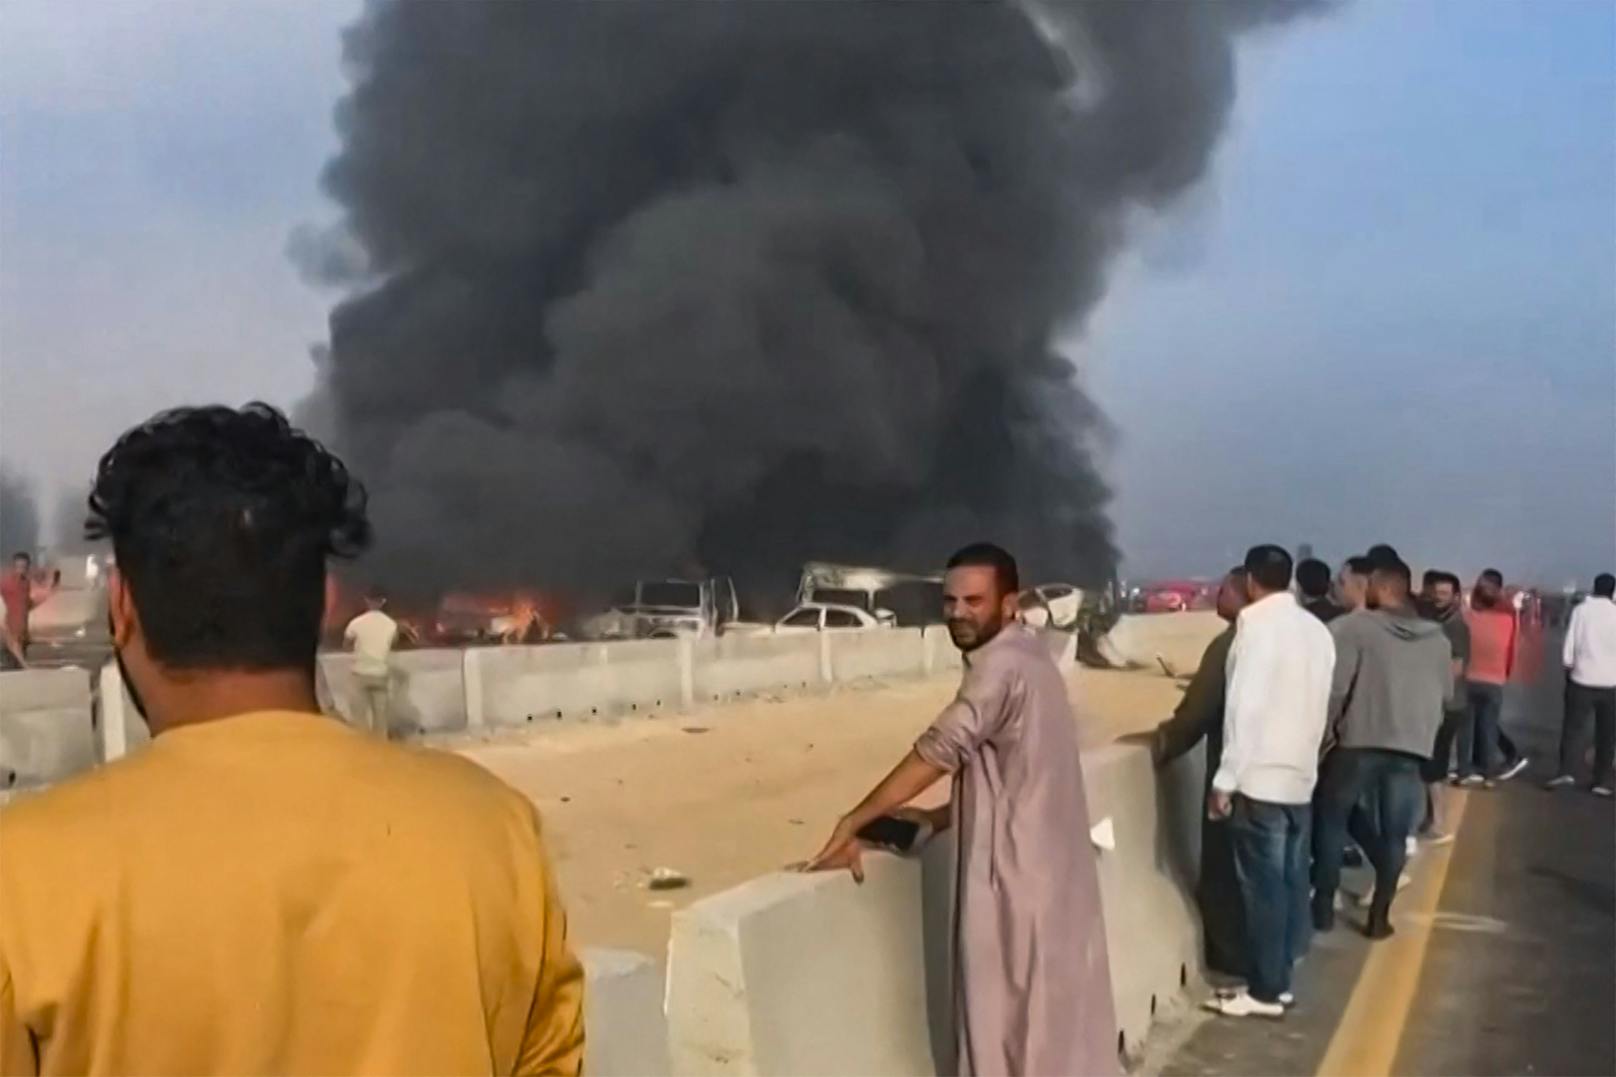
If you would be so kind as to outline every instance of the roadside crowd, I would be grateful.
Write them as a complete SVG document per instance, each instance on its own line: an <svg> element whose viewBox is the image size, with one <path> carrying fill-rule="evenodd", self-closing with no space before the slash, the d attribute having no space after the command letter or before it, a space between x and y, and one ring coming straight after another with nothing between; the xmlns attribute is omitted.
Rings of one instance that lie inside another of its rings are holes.
<svg viewBox="0 0 1616 1077"><path fill-rule="evenodd" d="M1208 968L1226 984L1205 1005L1226 1016L1280 1018L1293 1003L1292 971L1309 949L1312 933L1333 930L1344 905L1339 895L1344 860L1368 860L1375 880L1359 901L1369 939L1392 935L1391 906L1419 844L1447 844L1449 788L1486 789L1519 776L1530 763L1500 727L1506 688L1514 673L1521 629L1498 570L1482 571L1466 597L1457 575L1428 569L1416 595L1411 569L1390 545L1347 560L1333 578L1326 564L1309 558L1296 566L1279 546L1258 546L1223 580L1216 608L1230 626L1209 645L1174 715L1151 736L1155 757L1165 764L1206 741L1207 798L1198 889ZM1616 733L1616 577L1603 573L1571 618L1563 654L1567 680L1559 767L1547 788L1574 786L1590 719L1596 741L1589 789L1610 798Z"/></svg>
<svg viewBox="0 0 1616 1077"><path fill-rule="evenodd" d="M106 585L115 662L154 739L142 750L0 809L0 1073L579 1073L585 1063L584 981L533 803L463 757L388 742L383 677L397 627L374 600L347 633L365 689L365 733L321 714L315 668L330 560L358 555L372 541L364 490L338 459L265 404L166 411L124 434L98 463L86 535L111 541L117 567ZM1482 788L1524 768L1497 728L1516 630L1496 573L1484 573L1465 602L1454 576L1429 572L1417 604L1408 566L1387 546L1346 563L1332 590L1325 566L1304 561L1295 598L1291 557L1278 546L1256 546L1224 582L1218 608L1233 625L1211 644L1177 714L1153 738L1163 761L1206 739L1209 757L1201 894L1210 964L1244 985L1212 1000L1223 1014L1282 1017L1311 932L1332 927L1342 858L1350 841L1376 869L1366 930L1384 938L1412 832L1443 842L1443 779ZM935 834L953 843L952 1060L938 1065L961 1074L1110 1074L1120 1069L1105 928L1074 722L1065 681L1042 638L1019 620L1019 566L1004 548L975 542L948 558L942 613L965 667L957 693L882 780L838 821L808 869L862 872L866 846L911 852ZM1571 707L1558 787L1573 779L1576 725L1592 714L1599 733L1593 789L1608 797L1616 704L1616 580L1605 574L1573 617L1567 644ZM947 804L917 808L914 799L946 781Z"/></svg>

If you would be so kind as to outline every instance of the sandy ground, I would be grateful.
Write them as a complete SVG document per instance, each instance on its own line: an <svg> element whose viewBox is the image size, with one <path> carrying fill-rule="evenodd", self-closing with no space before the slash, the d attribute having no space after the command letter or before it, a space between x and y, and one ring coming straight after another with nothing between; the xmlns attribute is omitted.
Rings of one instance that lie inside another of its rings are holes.
<svg viewBox="0 0 1616 1077"><path fill-rule="evenodd" d="M499 741L445 743L487 767L537 802L545 822L547 838L579 945L632 948L663 958L672 909L814 854L843 810L847 810L899 758L940 707L950 699L958 678L947 677L846 688L829 695L748 701L681 714L604 724L565 724ZM1077 669L1069 680L1084 744L1098 744L1153 725L1168 715L1182 692L1176 682L1158 675ZM650 891L645 884L651 872L663 866L687 875L691 885L676 891Z"/></svg>

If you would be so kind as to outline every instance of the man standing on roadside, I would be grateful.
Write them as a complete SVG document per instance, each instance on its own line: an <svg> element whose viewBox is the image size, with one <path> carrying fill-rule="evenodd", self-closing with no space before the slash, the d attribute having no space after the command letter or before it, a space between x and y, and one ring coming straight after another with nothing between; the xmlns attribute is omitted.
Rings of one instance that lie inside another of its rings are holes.
<svg viewBox="0 0 1616 1077"><path fill-rule="evenodd" d="M1471 651L1466 673L1468 716L1458 724L1458 785L1491 787L1496 779L1506 779L1519 773L1526 765L1525 755L1501 768L1495 753L1500 741L1500 720L1506 687L1513 671L1518 622L1512 605L1503 598L1503 575L1493 568L1482 571L1473 588L1467 621L1470 633Z"/></svg>
<svg viewBox="0 0 1616 1077"><path fill-rule="evenodd" d="M1454 665L1451 647L1439 624L1420 618L1411 603L1410 570L1400 562L1383 562L1372 573L1369 606L1332 623L1336 655L1330 699L1330 720L1335 746L1324 762L1319 785L1318 816L1315 821L1312 919L1314 928L1323 931L1334 926L1334 904L1350 813L1367 791L1377 807L1363 851L1375 867L1376 880L1366 933L1374 940L1391 935L1389 911L1407 855L1407 840L1418 823L1422 805L1421 763L1428 758L1444 708L1453 691Z"/></svg>
<svg viewBox="0 0 1616 1077"><path fill-rule="evenodd" d="M1230 653L1224 751L1208 800L1209 816L1229 819L1237 874L1244 904L1250 975L1247 989L1207 1001L1206 1007L1227 1016L1282 1018L1291 999L1292 966L1305 947L1308 930L1308 844L1311 831L1310 810L1327 713L1335 654L1328 628L1299 606L1291 592L1292 560L1282 547L1264 544L1249 551L1245 560L1249 605L1240 613Z"/></svg>
<svg viewBox="0 0 1616 1077"><path fill-rule="evenodd" d="M389 734L391 654L400 632L399 624L382 610L387 600L379 591L372 590L366 597L366 611L356 617L347 625L344 635L345 643L354 654L353 672L358 706L358 724L386 740Z"/></svg>
<svg viewBox="0 0 1616 1077"><path fill-rule="evenodd" d="M1447 796L1444 786L1450 775L1455 735L1469 712L1466 676L1470 653L1470 631L1462 610L1461 583L1456 575L1440 570L1428 570L1424 575L1419 605L1425 615L1440 626L1449 643L1455 667L1453 691L1444 706L1442 717L1423 776L1427 786L1428 813L1425 827L1420 836L1429 843L1441 844L1451 841L1453 836L1446 826L1445 803Z"/></svg>
<svg viewBox="0 0 1616 1077"><path fill-rule="evenodd" d="M1590 791L1602 797L1612 797L1612 768L1616 758L1616 576L1605 572L1595 579L1591 595L1573 610L1565 640L1563 656L1567 679L1558 775L1547 784L1550 789L1575 784L1575 768L1582 749L1583 731L1592 719L1595 735L1595 759Z"/></svg>
<svg viewBox="0 0 1616 1077"><path fill-rule="evenodd" d="M953 775L950 805L930 812L904 811L904 817L954 830L956 841L954 1011L959 1074L1115 1074L1119 1068L1105 935L1078 748L1077 732L1063 678L1035 633L1017 621L1018 571L1014 559L997 545L969 545L949 559L944 585L944 613L953 642L964 653L966 668L959 692L895 768L838 825L810 869L847 868L862 881L860 829L901 808L945 775Z"/></svg>
<svg viewBox="0 0 1616 1077"><path fill-rule="evenodd" d="M1326 625L1346 611L1331 598L1332 579L1328 565L1318 559L1310 558L1300 562L1296 567L1295 577L1301 600L1302 607L1315 616Z"/></svg>
<svg viewBox="0 0 1616 1077"><path fill-rule="evenodd" d="M1230 569L1217 594L1217 614L1230 625L1206 647L1199 665L1171 719L1161 724L1150 734L1152 753L1158 767L1186 754L1205 738L1205 796L1211 793L1211 781L1220 765L1223 752L1228 656L1235 634L1234 621L1248 602L1244 565ZM1249 948L1245 937L1244 912L1227 820L1203 814L1196 898L1202 918L1206 962L1210 971L1245 982L1249 975Z"/></svg>
<svg viewBox="0 0 1616 1077"><path fill-rule="evenodd" d="M91 536L110 539L117 559L107 594L116 662L155 739L139 751L0 810L0 1073L225 1073L579 1073L583 1051L583 973L570 948L534 805L486 771L452 754L388 745L321 715L314 692L328 558L357 554L369 541L364 492L339 461L264 404L169 411L126 433L101 460L91 500Z"/></svg>
<svg viewBox="0 0 1616 1077"><path fill-rule="evenodd" d="M36 603L33 592L32 556L19 550L12 557L9 570L0 579L0 599L4 605L7 636L16 649L6 648L20 663L25 655L29 639L29 615Z"/></svg>

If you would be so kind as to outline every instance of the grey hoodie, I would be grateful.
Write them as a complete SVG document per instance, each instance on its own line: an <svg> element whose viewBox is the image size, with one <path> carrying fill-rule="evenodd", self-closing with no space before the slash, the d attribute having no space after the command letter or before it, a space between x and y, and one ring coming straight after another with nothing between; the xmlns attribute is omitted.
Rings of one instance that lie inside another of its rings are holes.
<svg viewBox="0 0 1616 1077"><path fill-rule="evenodd" d="M1330 729L1340 747L1392 750L1428 759L1446 706L1453 694L1452 649L1441 624L1422 619L1410 608L1396 611L1362 609L1336 619L1329 626L1337 648L1330 705Z"/></svg>

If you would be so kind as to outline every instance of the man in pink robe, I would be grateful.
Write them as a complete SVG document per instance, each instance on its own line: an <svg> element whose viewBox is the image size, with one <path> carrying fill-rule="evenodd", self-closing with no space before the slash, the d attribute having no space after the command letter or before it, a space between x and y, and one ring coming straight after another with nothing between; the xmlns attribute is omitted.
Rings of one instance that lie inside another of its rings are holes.
<svg viewBox="0 0 1616 1077"><path fill-rule="evenodd" d="M849 868L861 880L859 829L883 815L892 814L956 832L954 995L959 1070L963 1074L1113 1074L1119 1071L1107 949L1076 732L1065 684L1041 639L1015 620L1018 583L1015 561L1000 548L978 543L950 558L945 584L945 615L953 640L965 655L966 670L957 697L919 738L910 753L836 828L812 868ZM930 811L902 807L945 774L953 775L951 804Z"/></svg>

